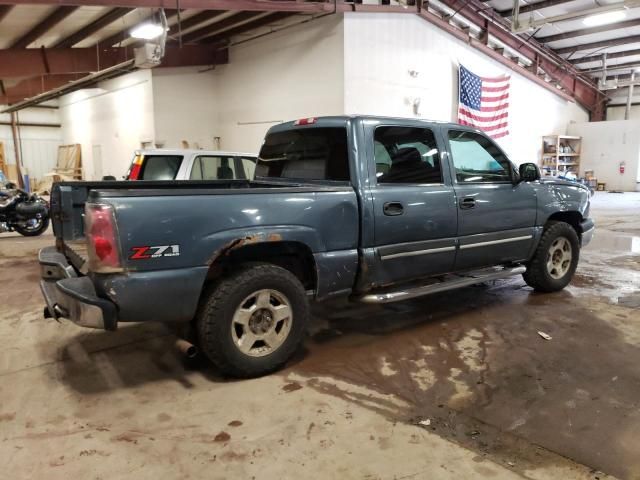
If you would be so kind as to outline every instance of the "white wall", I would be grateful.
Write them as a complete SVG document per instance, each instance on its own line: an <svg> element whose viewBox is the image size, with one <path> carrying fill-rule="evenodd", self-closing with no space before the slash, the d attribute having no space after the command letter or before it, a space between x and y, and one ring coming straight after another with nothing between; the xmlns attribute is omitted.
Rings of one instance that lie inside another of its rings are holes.
<svg viewBox="0 0 640 480"><path fill-rule="evenodd" d="M214 72L203 67L186 67L184 68L166 68L153 70L153 98L155 121L155 142L164 148L181 148L183 139L189 143L190 148L216 149L214 137L219 136L218 125L218 103L217 78Z"/></svg>
<svg viewBox="0 0 640 480"><path fill-rule="evenodd" d="M60 114L62 122L63 141L67 144L81 143L85 179L99 179L104 175L113 175L119 178L125 174L130 164L134 150L140 148L143 142L152 142L154 138L154 119L152 77L150 70L140 70L99 84L98 88L81 90L62 97L60 101Z"/></svg>
<svg viewBox="0 0 640 480"><path fill-rule="evenodd" d="M326 17L230 48L230 63L216 68L221 144L222 149L258 152L267 128L275 123L310 116L343 114L343 74L344 68L342 15L338 14Z"/></svg>
<svg viewBox="0 0 640 480"><path fill-rule="evenodd" d="M344 38L345 50L345 112L349 114L373 114L412 117L455 122L457 118L458 92L457 68L460 62L480 76L497 76L509 73L512 77L510 97L510 134L498 141L515 163L539 162L543 135L552 134L565 134L570 121L588 122L588 113L576 104L567 101L493 60L442 30L415 15L387 13L346 13ZM414 114L407 98L421 97L419 116ZM420 72L415 78L409 75L409 69Z"/></svg>
<svg viewBox="0 0 640 480"><path fill-rule="evenodd" d="M580 175L586 170L593 170L598 182L605 182L607 190L635 191L640 179L639 163L640 155L640 120L623 120L572 124L569 128L569 134L582 136L582 146L580 170ZM625 162L625 174L619 174L619 162Z"/></svg>
<svg viewBox="0 0 640 480"><path fill-rule="evenodd" d="M41 178L56 166L57 150L62 141L61 128L21 126L19 130L23 164L31 178ZM60 124L60 119L58 109L29 108L18 112L18 123ZM11 127L4 125L0 125L0 142L4 142L4 152L8 163L15 164L15 151ZM0 122L10 122L10 114L0 114Z"/></svg>

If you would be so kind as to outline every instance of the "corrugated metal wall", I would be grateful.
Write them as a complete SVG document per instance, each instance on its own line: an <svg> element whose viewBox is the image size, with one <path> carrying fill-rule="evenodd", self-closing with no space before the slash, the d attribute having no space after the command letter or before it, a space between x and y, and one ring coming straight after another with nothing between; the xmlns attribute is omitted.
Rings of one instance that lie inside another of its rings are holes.
<svg viewBox="0 0 640 480"><path fill-rule="evenodd" d="M42 179L45 174L50 172L56 165L58 146L62 144L61 139L41 138L23 138L21 143L22 145L22 151L23 165L26 167L31 178L35 178ZM15 164L15 155L12 137L0 136L0 141L4 143L5 154L8 163Z"/></svg>

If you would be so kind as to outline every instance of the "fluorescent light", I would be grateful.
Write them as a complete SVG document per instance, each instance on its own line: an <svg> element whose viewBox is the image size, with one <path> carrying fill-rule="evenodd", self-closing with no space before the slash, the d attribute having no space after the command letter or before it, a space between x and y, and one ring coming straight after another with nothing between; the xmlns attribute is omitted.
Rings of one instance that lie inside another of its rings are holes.
<svg viewBox="0 0 640 480"><path fill-rule="evenodd" d="M605 13L587 16L583 21L584 24L588 26L597 26L612 23L624 19L626 16L626 12L622 10L617 10L615 11L607 12Z"/></svg>
<svg viewBox="0 0 640 480"><path fill-rule="evenodd" d="M149 40L156 38L163 34L163 28L161 25L152 23L143 23L133 28L130 32L131 37L140 39Z"/></svg>

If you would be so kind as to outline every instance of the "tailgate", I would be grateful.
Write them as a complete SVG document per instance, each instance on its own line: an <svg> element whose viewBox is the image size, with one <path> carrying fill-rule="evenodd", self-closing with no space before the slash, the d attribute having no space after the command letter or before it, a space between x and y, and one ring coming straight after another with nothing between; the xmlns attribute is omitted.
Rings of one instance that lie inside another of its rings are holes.
<svg viewBox="0 0 640 480"><path fill-rule="evenodd" d="M50 199L51 214L51 218L53 229L56 239L67 242L84 238L84 206L91 187L100 184L87 182L70 182L66 183L57 183L53 186Z"/></svg>

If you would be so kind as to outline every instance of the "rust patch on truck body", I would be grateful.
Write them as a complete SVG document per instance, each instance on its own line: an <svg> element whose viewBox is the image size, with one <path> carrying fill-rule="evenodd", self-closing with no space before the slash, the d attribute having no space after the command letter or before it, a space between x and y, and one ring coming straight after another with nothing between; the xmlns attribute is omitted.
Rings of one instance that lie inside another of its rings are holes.
<svg viewBox="0 0 640 480"><path fill-rule="evenodd" d="M281 234L277 233L267 233L265 232L238 238L226 243L212 255L206 263L209 266L215 263L219 258L229 256L234 251L245 246L260 243L279 242L283 240Z"/></svg>

